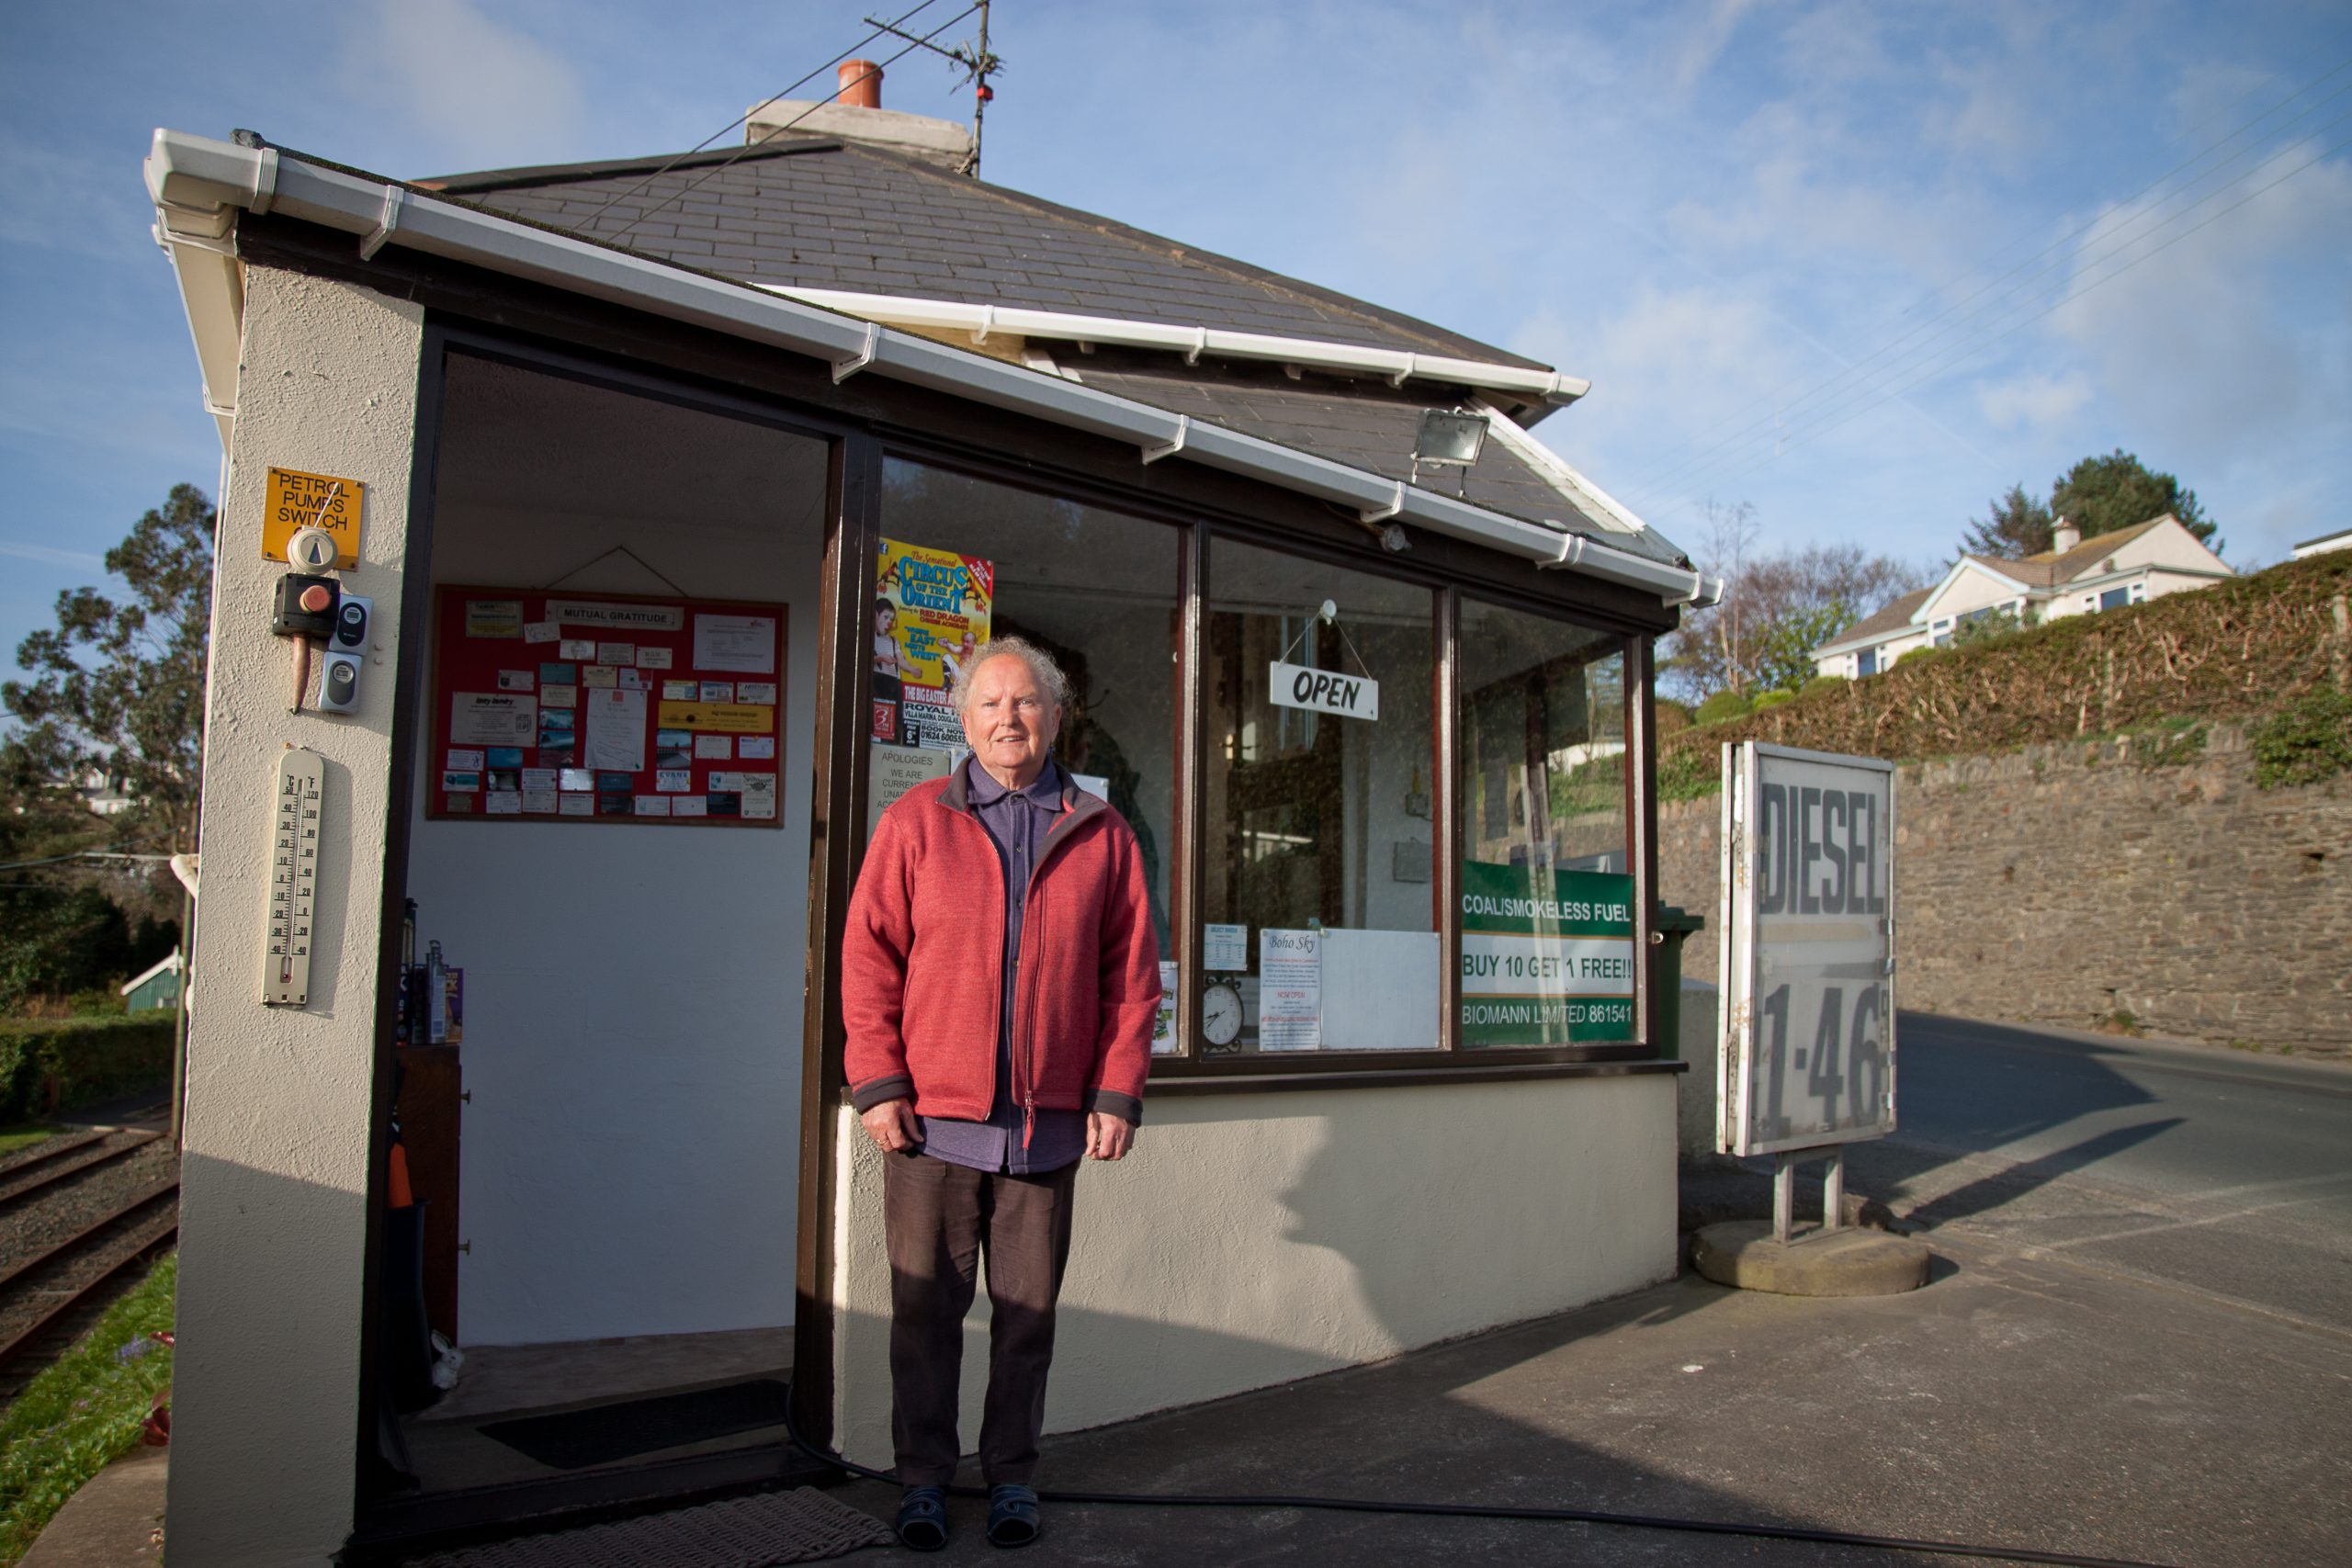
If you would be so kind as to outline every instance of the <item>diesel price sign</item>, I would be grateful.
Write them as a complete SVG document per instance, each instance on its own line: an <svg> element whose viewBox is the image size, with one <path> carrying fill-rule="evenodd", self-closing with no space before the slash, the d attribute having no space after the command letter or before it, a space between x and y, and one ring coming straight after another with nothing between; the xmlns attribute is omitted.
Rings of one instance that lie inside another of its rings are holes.
<svg viewBox="0 0 2352 1568"><path fill-rule="evenodd" d="M1724 975L1719 1147L1741 1155L1823 1146L1886 1134L1894 1127L1893 925L1893 767L1884 761L1742 742L1726 749L1721 936Z"/></svg>

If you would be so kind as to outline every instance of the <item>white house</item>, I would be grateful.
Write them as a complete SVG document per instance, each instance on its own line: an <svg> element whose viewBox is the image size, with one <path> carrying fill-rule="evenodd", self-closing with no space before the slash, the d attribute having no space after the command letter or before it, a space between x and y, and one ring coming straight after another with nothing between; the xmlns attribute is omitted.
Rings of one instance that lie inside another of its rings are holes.
<svg viewBox="0 0 2352 1568"><path fill-rule="evenodd" d="M2147 523L2086 539L2062 517L2055 530L2055 548L2018 560L1963 554L1936 585L1899 598L1815 652L1816 672L1851 679L1881 672L1912 649L1945 645L1967 623L2005 613L2029 623L2137 604L2169 593L2205 587L2236 573L2172 514L2166 513Z"/></svg>
<svg viewBox="0 0 2352 1568"><path fill-rule="evenodd" d="M2352 528L2345 528L2297 543L2292 546L2292 558L2301 559L2335 550L2352 549Z"/></svg>

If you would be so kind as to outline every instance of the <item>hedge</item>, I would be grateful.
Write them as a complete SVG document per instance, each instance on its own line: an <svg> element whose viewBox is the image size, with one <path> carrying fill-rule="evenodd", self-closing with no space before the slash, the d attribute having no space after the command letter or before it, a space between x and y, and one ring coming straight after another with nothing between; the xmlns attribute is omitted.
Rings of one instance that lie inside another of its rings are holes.
<svg viewBox="0 0 2352 1568"><path fill-rule="evenodd" d="M0 1124L30 1119L54 1110L87 1104L169 1082L175 1016L171 1010L156 1010L130 1017L0 1022Z"/></svg>
<svg viewBox="0 0 2352 1568"><path fill-rule="evenodd" d="M2352 552L2332 552L2133 607L2065 616L1988 644L1948 648L1833 691L1812 691L1768 711L1675 736L1666 747L1715 750L1723 741L1751 739L1834 752L1910 760L2113 732L2170 717L2240 717L2278 712L2324 691L2346 689L2345 672L2352 664Z"/></svg>

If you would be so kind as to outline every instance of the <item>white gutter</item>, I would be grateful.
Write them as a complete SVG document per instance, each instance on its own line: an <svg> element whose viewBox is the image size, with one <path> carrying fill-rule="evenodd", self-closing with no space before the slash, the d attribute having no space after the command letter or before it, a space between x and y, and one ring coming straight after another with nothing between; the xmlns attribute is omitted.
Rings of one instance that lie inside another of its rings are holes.
<svg viewBox="0 0 2352 1568"><path fill-rule="evenodd" d="M831 363L837 379L867 372L1216 468L1452 536L1547 567L1566 568L1656 593L1668 604L1711 603L1720 588L1701 575L1271 443L914 335L891 331L757 288L646 259L377 180L213 140L159 129L145 167L148 187L173 234L211 222L227 234L233 209L267 210L362 238L370 251L391 245L470 265ZM209 373L223 324L215 311L190 310L213 398L221 389ZM187 294L193 259L184 240L170 246ZM232 365L238 339L231 322L224 350Z"/></svg>
<svg viewBox="0 0 2352 1568"><path fill-rule="evenodd" d="M1396 387L1414 378L1519 394L1555 404L1566 404L1589 393L1589 381L1559 372L1331 342L1012 307L779 285L757 285L780 295L862 318L903 326L969 332L976 345L997 332L1014 336L1182 352L1189 365L1204 355L1273 362L1384 377Z"/></svg>

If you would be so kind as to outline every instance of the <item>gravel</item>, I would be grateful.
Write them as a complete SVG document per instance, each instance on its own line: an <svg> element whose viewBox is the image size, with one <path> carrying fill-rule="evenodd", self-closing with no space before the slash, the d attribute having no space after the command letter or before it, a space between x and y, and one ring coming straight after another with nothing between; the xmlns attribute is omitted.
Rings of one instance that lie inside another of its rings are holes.
<svg viewBox="0 0 2352 1568"><path fill-rule="evenodd" d="M156 1139L119 1160L70 1177L54 1186L0 1211L0 1272L99 1220L136 1194L170 1178L178 1159L168 1139ZM44 1266L0 1288L0 1344L6 1341L55 1303L60 1293L73 1290L121 1254L119 1247L94 1256ZM9 1159L9 1168L39 1153L43 1145L35 1145ZM116 1134L107 1143L114 1147L130 1141L128 1134ZM104 1145L94 1145L67 1157L76 1157ZM0 1180L5 1180L7 1168L0 1167Z"/></svg>

